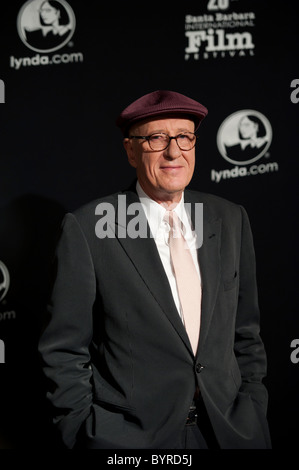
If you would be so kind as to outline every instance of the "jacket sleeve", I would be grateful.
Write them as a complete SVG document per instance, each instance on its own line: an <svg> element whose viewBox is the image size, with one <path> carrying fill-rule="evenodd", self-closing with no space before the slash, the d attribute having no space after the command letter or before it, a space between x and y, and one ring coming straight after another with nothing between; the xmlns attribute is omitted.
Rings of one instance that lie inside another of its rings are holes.
<svg viewBox="0 0 299 470"><path fill-rule="evenodd" d="M241 206L242 220L241 247L240 260L240 278L238 308L236 320L235 337L235 352L241 373L242 379L242 385L241 390L250 394L251 398L261 406L265 415L267 410L268 395L265 387L262 382L266 374L267 363L265 350L260 335L260 315L258 301L258 295L256 281L256 269L254 248L251 230L249 220L246 212Z"/></svg>
<svg viewBox="0 0 299 470"><path fill-rule="evenodd" d="M53 406L54 412L54 421L67 448L72 448L75 443L77 433L81 425L89 414L92 401L91 370L89 366L90 359L89 352L89 346L92 336L92 313L96 288L94 269L91 257L85 237L74 215L68 213L63 220L61 236L57 246L54 267L55 281L47 311L48 315L47 324L40 338L39 349L47 385L47 396Z"/></svg>

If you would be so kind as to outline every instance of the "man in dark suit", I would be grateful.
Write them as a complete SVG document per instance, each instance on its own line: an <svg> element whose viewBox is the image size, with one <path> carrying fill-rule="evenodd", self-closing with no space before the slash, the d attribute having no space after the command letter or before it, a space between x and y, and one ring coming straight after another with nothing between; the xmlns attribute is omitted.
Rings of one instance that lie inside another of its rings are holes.
<svg viewBox="0 0 299 470"><path fill-rule="evenodd" d="M60 432L64 443L69 448L127 449L266 449L271 447L266 415L267 392L262 382L266 372L266 358L263 344L259 335L259 316L253 243L248 217L242 207L215 196L185 189L192 177L195 163L195 132L208 110L196 101L178 93L167 91L156 91L140 98L127 107L119 117L117 123L124 133L124 144L130 164L136 169L137 183L127 190L94 201L65 217L56 254L54 287L49 305L49 321L42 334L39 347L48 384L48 396L55 409L54 421ZM186 257L177 269L176 237L188 248L179 256ZM181 224L175 233L174 220ZM188 264L193 274L184 272Z"/></svg>

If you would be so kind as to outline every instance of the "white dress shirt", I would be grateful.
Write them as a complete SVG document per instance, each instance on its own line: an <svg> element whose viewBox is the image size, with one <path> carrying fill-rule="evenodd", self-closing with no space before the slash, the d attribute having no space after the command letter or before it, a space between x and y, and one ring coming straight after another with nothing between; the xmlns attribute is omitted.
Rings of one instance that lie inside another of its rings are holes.
<svg viewBox="0 0 299 470"><path fill-rule="evenodd" d="M146 215L153 238L154 239L164 268L170 285L175 304L182 319L181 307L176 282L171 263L169 245L168 243L170 227L168 223L163 220L167 208L151 199L143 190L137 181L136 189L141 203ZM184 206L184 194L174 210L183 224L184 237L188 245L197 271L200 278L200 271L198 261L196 245L196 233L192 231L188 214Z"/></svg>

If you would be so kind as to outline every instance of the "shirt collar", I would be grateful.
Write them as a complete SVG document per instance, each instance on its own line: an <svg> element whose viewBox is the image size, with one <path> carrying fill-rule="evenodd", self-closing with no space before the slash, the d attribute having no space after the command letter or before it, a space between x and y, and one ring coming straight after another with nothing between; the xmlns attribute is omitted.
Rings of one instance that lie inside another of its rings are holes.
<svg viewBox="0 0 299 470"><path fill-rule="evenodd" d="M163 220L166 210L166 208L149 197L144 191L141 187L139 181L137 181L136 188L137 193L139 197L141 203L146 214L151 231L154 238L155 238ZM183 223L185 231L189 232L189 230L191 231L189 220L184 207L184 193L183 193L180 201L177 205L174 210L177 214L180 219Z"/></svg>

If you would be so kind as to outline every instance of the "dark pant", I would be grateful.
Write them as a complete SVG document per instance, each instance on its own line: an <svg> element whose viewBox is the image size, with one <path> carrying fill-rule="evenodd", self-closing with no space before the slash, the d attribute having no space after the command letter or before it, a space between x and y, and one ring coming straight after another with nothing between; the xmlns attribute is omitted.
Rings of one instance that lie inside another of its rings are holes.
<svg viewBox="0 0 299 470"><path fill-rule="evenodd" d="M209 449L207 444L204 438L197 425L198 424L194 424L192 425L186 425L183 432L182 437L182 448L185 449Z"/></svg>
<svg viewBox="0 0 299 470"><path fill-rule="evenodd" d="M213 430L203 402L200 397L194 404L194 408L190 408L190 412L184 430L183 429L181 444L182 442L182 448L187 449L204 449L215 450L220 449L218 444Z"/></svg>

